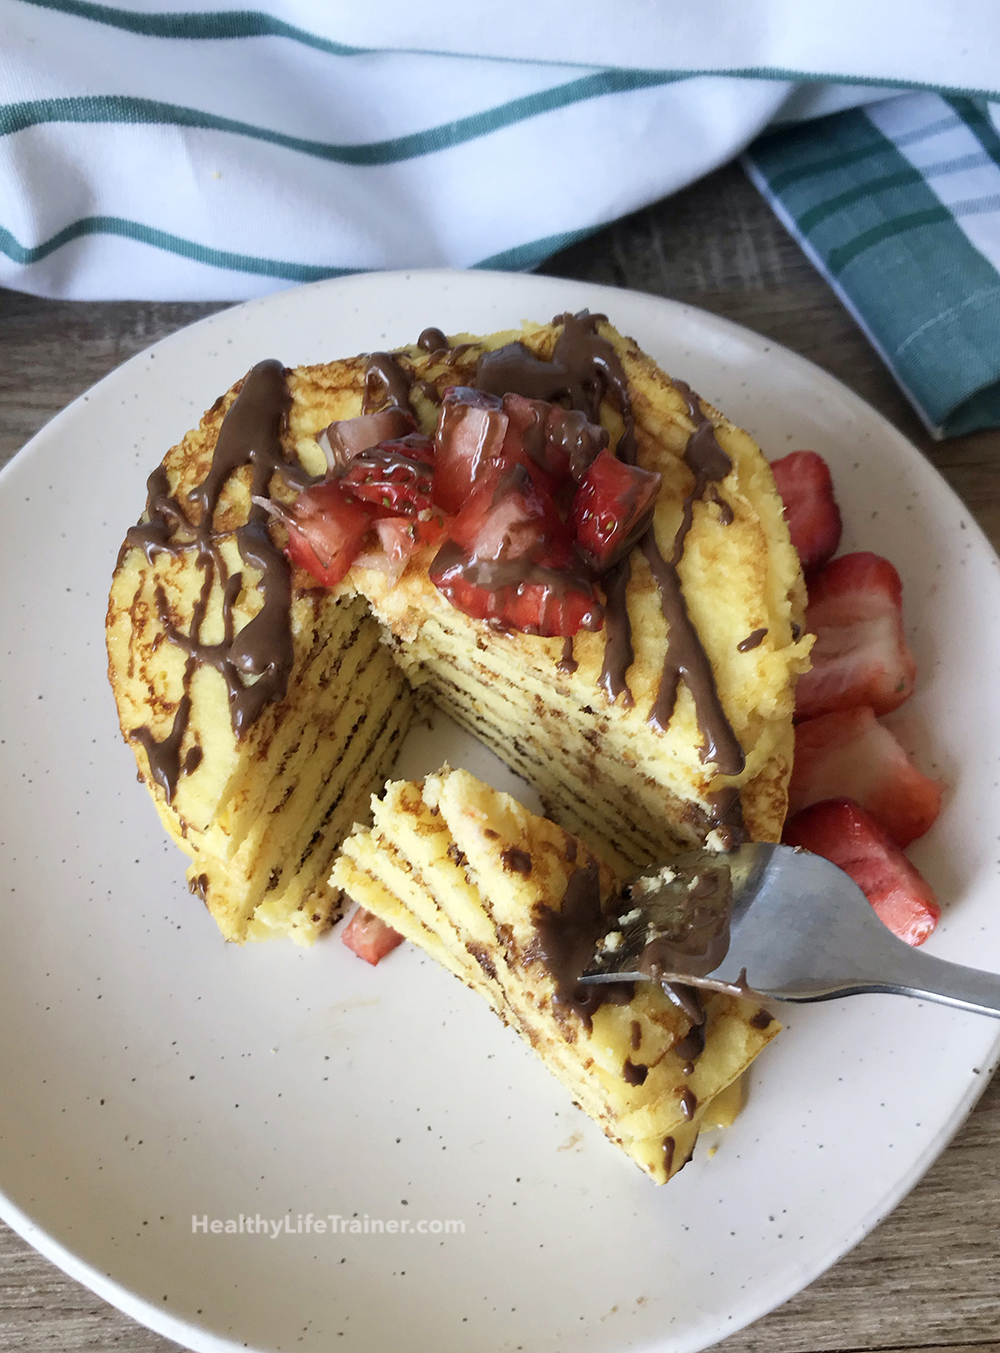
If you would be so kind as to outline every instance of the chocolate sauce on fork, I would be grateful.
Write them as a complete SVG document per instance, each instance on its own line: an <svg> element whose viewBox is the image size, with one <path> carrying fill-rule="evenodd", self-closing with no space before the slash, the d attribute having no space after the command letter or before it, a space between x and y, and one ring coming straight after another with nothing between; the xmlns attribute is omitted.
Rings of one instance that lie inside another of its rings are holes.
<svg viewBox="0 0 1000 1353"><path fill-rule="evenodd" d="M531 916L537 934L528 959L539 959L554 981L554 1004L557 1011L573 1011L589 1031L592 1026L593 1013L604 1003L625 1004L634 996L634 987L631 983L580 984L579 978L592 960L597 941L607 927L607 920L602 907L598 866L592 858L585 867L577 867L570 876L560 908L557 912L541 902L535 905Z"/></svg>
<svg viewBox="0 0 1000 1353"><path fill-rule="evenodd" d="M623 907L631 906L626 893L616 892L602 905L599 870L593 859L585 866L576 868L570 876L559 911L539 902L534 906L531 917L537 935L527 955L528 962L540 961L552 978L554 986L553 1004L556 1012L573 1012L590 1031L594 1013L604 1004L628 1004L636 994L634 984L627 982L580 984L580 977L593 961L599 939L608 932L609 920ZM699 988L685 983L662 983L665 992L691 1022L688 1030L671 1050L682 1060L687 1075L705 1046L706 1011ZM681 953L683 941L670 957L672 967L683 972L690 955ZM630 1023L630 1046L634 1052L641 1045L642 1031L639 1020ZM698 898L694 898L692 919L697 921ZM697 965L697 953L690 967L693 976ZM728 945L728 914L725 939Z"/></svg>

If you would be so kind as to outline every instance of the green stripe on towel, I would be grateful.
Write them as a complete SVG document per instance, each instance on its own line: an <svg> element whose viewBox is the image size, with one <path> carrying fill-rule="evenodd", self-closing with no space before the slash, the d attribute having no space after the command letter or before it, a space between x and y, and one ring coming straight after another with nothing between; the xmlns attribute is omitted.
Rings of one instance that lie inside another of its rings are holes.
<svg viewBox="0 0 1000 1353"><path fill-rule="evenodd" d="M759 138L746 157L755 180L862 323L936 435L951 435L1000 422L1000 273L973 244L922 175L861 110L853 110ZM991 144L992 125L967 101L953 100L951 106L990 153L1000 153L1000 138Z"/></svg>
<svg viewBox="0 0 1000 1353"><path fill-rule="evenodd" d="M160 249L208 266L297 282L309 282L347 275L357 270L297 263L261 258L208 247L142 223L113 216L95 216L77 219L40 244L32 247L22 245L11 232L0 226L0 251L17 263L28 265L38 262L69 243L94 235L110 235L131 240Z"/></svg>
<svg viewBox="0 0 1000 1353"><path fill-rule="evenodd" d="M362 167L383 166L446 150L546 113L592 99L672 82L673 77L651 72L606 71L574 80L420 132L381 141L356 144L335 144L305 139L188 107L131 96L113 95L66 97L0 105L0 135L11 135L45 123L160 125L223 132L243 136L334 163Z"/></svg>

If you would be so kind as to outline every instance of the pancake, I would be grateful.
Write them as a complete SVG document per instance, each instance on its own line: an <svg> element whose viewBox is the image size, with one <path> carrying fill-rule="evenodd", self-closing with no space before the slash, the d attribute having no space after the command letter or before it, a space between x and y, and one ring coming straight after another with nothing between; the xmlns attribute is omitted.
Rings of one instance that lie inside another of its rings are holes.
<svg viewBox="0 0 1000 1353"><path fill-rule="evenodd" d="M431 955L486 999L497 1015L527 1041L584 1111L657 1183L664 1183L689 1160L701 1127L730 1121L739 1097L738 1079L780 1027L758 1002L716 993L706 999L700 1025L652 983L637 984L595 1008L579 1007L558 980L562 957L552 918L566 917L571 932L582 905L598 900L605 909L615 893L615 875L580 839L462 771L445 768L422 783L392 782L373 803L374 825L370 832L359 829L346 840L332 877L351 897Z"/></svg>
<svg viewBox="0 0 1000 1353"><path fill-rule="evenodd" d="M805 589L769 468L756 444L597 316L568 316L483 339L426 334L413 347L292 370L264 361L222 397L154 472L144 519L126 537L113 580L107 621L109 672L123 730L169 834L192 859L187 876L231 941L286 935L307 944L339 915L340 897L327 878L340 843L385 780L418 703L428 700L453 716L537 786L549 814L616 870L657 861L707 840L723 845L741 831L763 841L780 838L791 762L794 677L808 666L808 638L800 637ZM364 411L406 406L423 432L433 432L445 389L478 384L567 402L606 428L613 448L663 477L651 528L637 548L603 580L608 610L603 629L564 639L493 627L458 610L429 579L434 548L414 553L401 575L357 564L329 590L284 559L285 527L268 516L263 500L285 505L327 469L323 430Z"/></svg>

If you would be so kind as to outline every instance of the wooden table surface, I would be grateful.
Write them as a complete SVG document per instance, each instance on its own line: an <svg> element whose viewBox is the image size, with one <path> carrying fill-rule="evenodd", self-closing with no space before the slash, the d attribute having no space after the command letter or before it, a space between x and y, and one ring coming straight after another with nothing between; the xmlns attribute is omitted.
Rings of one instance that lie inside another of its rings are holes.
<svg viewBox="0 0 1000 1353"><path fill-rule="evenodd" d="M541 271L674 297L734 319L809 357L853 388L910 436L961 496L997 547L1000 543L1000 432L981 433L933 444L861 333L736 167L730 166L676 197L638 214L556 257ZM798 1297L718 1347L730 1353L806 1353L813 1350L951 1349L1000 1350L1000 1082L994 1081L956 1139L918 1187L868 1239ZM0 290L0 465L58 410L130 355L219 306L139 302L87 303L48 301ZM135 1324L54 1268L5 1227L0 1226L0 1353L111 1349L127 1353L161 1353L176 1346Z"/></svg>

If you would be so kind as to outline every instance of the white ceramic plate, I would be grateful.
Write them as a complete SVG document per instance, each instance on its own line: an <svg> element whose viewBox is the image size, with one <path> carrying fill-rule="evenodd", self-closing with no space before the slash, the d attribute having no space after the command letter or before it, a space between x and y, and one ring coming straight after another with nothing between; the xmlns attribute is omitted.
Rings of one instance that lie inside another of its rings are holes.
<svg viewBox="0 0 1000 1353"><path fill-rule="evenodd" d="M107 587L122 533L143 507L145 475L222 390L265 355L296 364L408 342L426 325L483 332L581 307L602 310L662 363L751 430L771 457L808 445L829 458L847 523L844 548L870 547L891 557L904 577L908 625L920 667L919 692L893 722L922 765L949 782L943 816L912 854L948 903L932 951L1000 970L1000 924L996 921L1000 739L994 682L1000 665L1000 564L958 500L900 434L843 387L804 360L724 321L661 299L532 276L422 273L365 276L282 293L209 318L135 358L54 419L0 478L0 990L0 1212L29 1242L124 1311L192 1349L415 1350L698 1350L767 1312L822 1272L891 1209L943 1148L981 1091L999 1048L991 1020L887 996L785 1010L787 1030L756 1064L750 1105L710 1159L703 1141L691 1165L666 1189L657 1189L611 1146L480 1000L411 949L372 971L330 938L305 953L288 944L227 948L183 883L183 858L165 839L119 734L105 675L103 624ZM480 748L445 726L417 733L403 753L406 773L435 767L447 756L508 786L513 778ZM243 1217L289 1223L281 1234L192 1232L192 1217L223 1223ZM358 1218L361 1234L307 1231L305 1216ZM408 1233L372 1233L372 1220L410 1223ZM464 1233L416 1229L419 1223L462 1222Z"/></svg>

